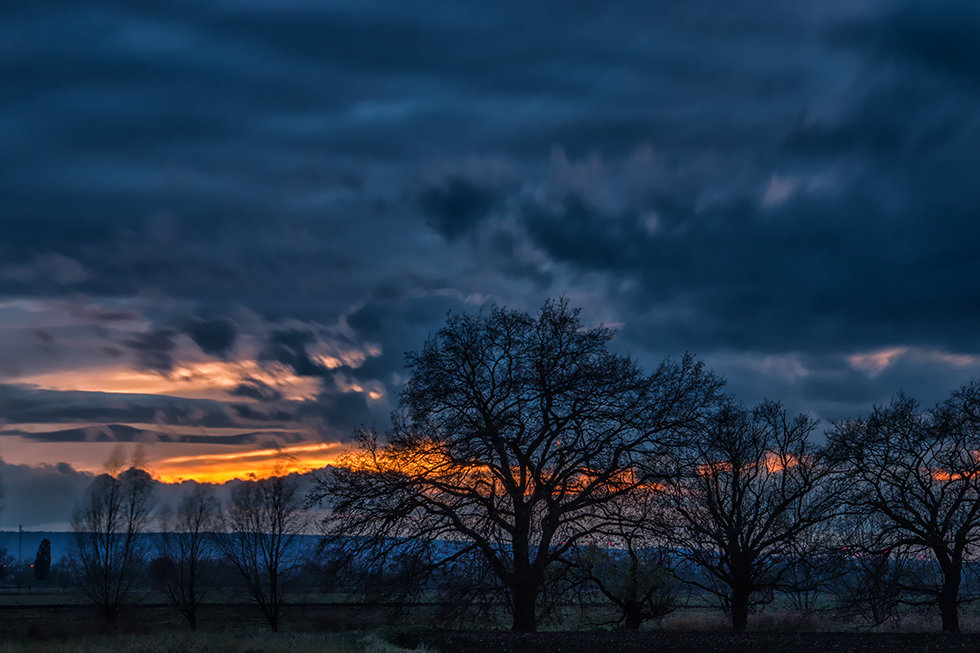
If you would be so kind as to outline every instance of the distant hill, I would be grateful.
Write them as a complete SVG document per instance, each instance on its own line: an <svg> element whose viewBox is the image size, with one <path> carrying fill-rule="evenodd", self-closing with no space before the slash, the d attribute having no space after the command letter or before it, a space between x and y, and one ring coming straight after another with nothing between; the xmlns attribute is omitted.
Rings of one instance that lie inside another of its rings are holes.
<svg viewBox="0 0 980 653"><path fill-rule="evenodd" d="M41 541L46 538L50 540L51 546L52 561L56 563L67 552L73 536L73 532L23 531L22 559L33 561ZM0 534L0 546L6 547L8 553L16 558L18 554L18 544L19 536L17 531L3 530ZM313 548L319 541L319 537L312 535L301 536L300 542L304 545ZM147 534L148 537L155 534Z"/></svg>

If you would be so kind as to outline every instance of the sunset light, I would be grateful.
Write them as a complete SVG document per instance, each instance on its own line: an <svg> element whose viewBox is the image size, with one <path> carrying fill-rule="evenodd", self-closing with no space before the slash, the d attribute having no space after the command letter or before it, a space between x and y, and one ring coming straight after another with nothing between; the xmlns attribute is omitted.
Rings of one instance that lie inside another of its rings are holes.
<svg viewBox="0 0 980 653"><path fill-rule="evenodd" d="M750 650L799 652L855 650L980 650L980 0L495 2L419 0L20 1L0 2L0 613L0 642L92 652L138 650L420 652ZM963 640L930 640L927 630L961 631ZM718 638L722 621L746 638Z"/></svg>
<svg viewBox="0 0 980 653"><path fill-rule="evenodd" d="M196 363L183 363L166 372L140 370L125 366L101 367L20 377L17 382L49 390L163 395L187 398L227 400L229 392L248 379L253 379L277 390L288 400L302 400L314 397L319 389L319 379L297 376L286 366L276 363L259 364L255 360L238 361L208 361Z"/></svg>
<svg viewBox="0 0 980 653"><path fill-rule="evenodd" d="M252 475L259 478L269 475L279 456L286 454L295 459L296 471L308 471L334 464L337 460L349 447L341 443L323 443L271 449L266 449L224 454L210 454L170 457L153 463L151 472L162 481L168 483L177 483L189 480L205 483L221 483L234 479L242 479Z"/></svg>

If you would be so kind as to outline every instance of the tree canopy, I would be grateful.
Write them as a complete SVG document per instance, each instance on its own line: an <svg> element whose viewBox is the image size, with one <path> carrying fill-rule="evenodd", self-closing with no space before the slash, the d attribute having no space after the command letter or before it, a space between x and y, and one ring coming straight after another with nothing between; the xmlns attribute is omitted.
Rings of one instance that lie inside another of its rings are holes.
<svg viewBox="0 0 980 653"><path fill-rule="evenodd" d="M547 302L536 316L495 307L477 315L456 315L418 351L406 354L410 376L388 430L363 429L357 435L358 449L341 460L334 472L319 477L312 499L326 502L331 511L322 526L353 559L382 565L409 554L427 569L445 568L476 553L495 575L512 610L514 631L535 630L541 592L551 565L561 562L578 543L630 516L613 506L651 482L641 461L666 454L684 433L702 420L717 399L722 383L691 357L664 362L651 374L644 373L632 358L608 350L613 331L602 326L587 328L565 299Z"/></svg>

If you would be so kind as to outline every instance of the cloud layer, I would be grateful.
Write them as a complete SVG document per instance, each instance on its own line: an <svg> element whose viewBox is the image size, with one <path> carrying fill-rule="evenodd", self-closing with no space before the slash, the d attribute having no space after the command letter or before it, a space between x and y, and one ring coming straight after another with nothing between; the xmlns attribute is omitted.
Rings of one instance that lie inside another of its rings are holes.
<svg viewBox="0 0 980 653"><path fill-rule="evenodd" d="M491 302L532 311L548 297L566 294L591 322L618 325L617 347L649 366L691 350L729 379L729 389L751 402L770 397L829 420L863 410L900 389L932 402L977 373L980 313L977 154L979 150L980 8L957 1L635 3L428 3L238 0L212 2L25 2L0 10L0 73L5 81L0 113L0 213L0 393L7 461L37 464L41 440L97 439L246 449L345 439L359 423L383 423L403 382L403 352L416 348L454 311L474 311Z"/></svg>

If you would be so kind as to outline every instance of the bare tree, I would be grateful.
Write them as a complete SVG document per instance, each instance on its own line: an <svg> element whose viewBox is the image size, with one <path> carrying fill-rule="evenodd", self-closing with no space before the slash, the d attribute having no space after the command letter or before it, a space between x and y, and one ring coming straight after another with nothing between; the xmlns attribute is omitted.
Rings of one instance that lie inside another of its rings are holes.
<svg viewBox="0 0 980 653"><path fill-rule="evenodd" d="M883 525L874 547L879 551L909 549L923 562L912 568L905 589L940 609L943 631L959 632L958 604L970 597L960 595L964 564L980 540L980 387L972 382L955 392L951 398L929 410L923 410L914 399L901 394L887 406L875 407L867 417L838 423L829 438L834 452L846 469L852 491L845 495L853 511L880 520ZM927 562L939 569L937 574L928 573Z"/></svg>
<svg viewBox="0 0 980 653"><path fill-rule="evenodd" d="M162 530L159 542L159 557L153 566L155 579L168 599L188 621L192 630L196 630L199 607L206 596L214 587L217 576L217 567L214 558L216 551L214 538L220 524L220 508L211 485L198 484L183 497L176 509L163 512L161 519Z"/></svg>
<svg viewBox="0 0 980 653"><path fill-rule="evenodd" d="M4 582L14 569L15 565L15 560L13 556L8 553L5 547L0 546L0 582Z"/></svg>
<svg viewBox="0 0 980 653"><path fill-rule="evenodd" d="M8 552L6 547L0 544L0 582L6 581L7 576L14 572L15 561L14 557ZM5 507L5 485L0 478L0 515ZM0 468L3 468L3 461L0 457Z"/></svg>
<svg viewBox="0 0 980 653"><path fill-rule="evenodd" d="M842 564L843 553L840 549L840 538L835 530L835 525L832 521L817 525L811 529L802 537L789 545L789 557L791 561L779 589L788 598L792 608L804 616L831 610L833 605L825 599L833 596L834 589L845 568Z"/></svg>
<svg viewBox="0 0 980 653"><path fill-rule="evenodd" d="M552 565L564 559L575 545L623 517L607 507L648 483L637 463L642 458L664 454L682 431L702 418L722 383L687 356L680 363L664 362L652 375L645 375L631 358L611 353L606 347L613 334L608 328L586 328L565 300L546 303L537 316L495 308L481 315L456 315L418 352L406 355L411 378L401 395L400 408L392 415L393 427L382 434L368 429L357 434L358 450L342 459L333 473L319 476L310 499L327 503L332 512L322 526L357 558L382 565L411 548L434 569L477 553L505 589L515 631L535 631L544 587Z"/></svg>
<svg viewBox="0 0 980 653"><path fill-rule="evenodd" d="M717 412L697 436L667 459L677 467L675 473L667 478L664 485L671 508L663 528L683 554L707 574L709 581L689 579L695 586L718 597L731 614L734 631L744 630L752 603L771 601L774 592L785 586L802 555L801 547L809 530L834 516L838 502L829 484L834 473L808 439L817 422L803 415L790 420L780 405L767 402L750 411L730 402Z"/></svg>
<svg viewBox="0 0 980 653"><path fill-rule="evenodd" d="M899 616L898 608L908 599L906 589L915 557L907 547L892 548L881 548L881 533L887 528L879 515L850 514L842 517L836 525L840 533L842 543L838 550L838 572L831 585L832 591L836 598L836 609L839 616L846 618L860 618L873 628Z"/></svg>
<svg viewBox="0 0 980 653"><path fill-rule="evenodd" d="M628 630L637 630L646 621L662 618L676 609L679 603L679 581L674 574L676 560L670 548L644 541L644 538L629 534L617 542L591 543L580 547L574 552L571 573L584 587L595 587L604 598L615 606L618 612L617 618L611 623L621 624Z"/></svg>
<svg viewBox="0 0 980 653"><path fill-rule="evenodd" d="M231 489L231 501L225 511L223 528L216 540L219 549L239 573L249 594L258 605L273 631L277 633L285 597L303 565L305 553L301 538L309 523L308 513L303 508L303 490L298 475L290 472L288 459L282 458L276 463L271 475L265 478L244 480Z"/></svg>
<svg viewBox="0 0 980 653"><path fill-rule="evenodd" d="M124 471L121 453L118 449L106 464L106 473L96 477L86 492L83 502L73 511L72 525L74 533L67 564L73 584L97 606L107 621L114 621L120 610L130 598L136 582L144 571L149 548L147 539L143 536L149 524L152 507L152 478L142 467L144 463L138 449L132 466Z"/></svg>
<svg viewBox="0 0 980 653"><path fill-rule="evenodd" d="M619 520L611 520L592 541L575 547L570 554L569 576L585 605L586 594L592 589L597 589L599 594L616 608L618 613L615 620L605 623L622 624L627 630L636 630L646 621L662 618L675 610L679 603L681 583L674 573L680 558L666 544L659 526L665 522L663 494L656 484L639 490L609 508L621 514Z"/></svg>

